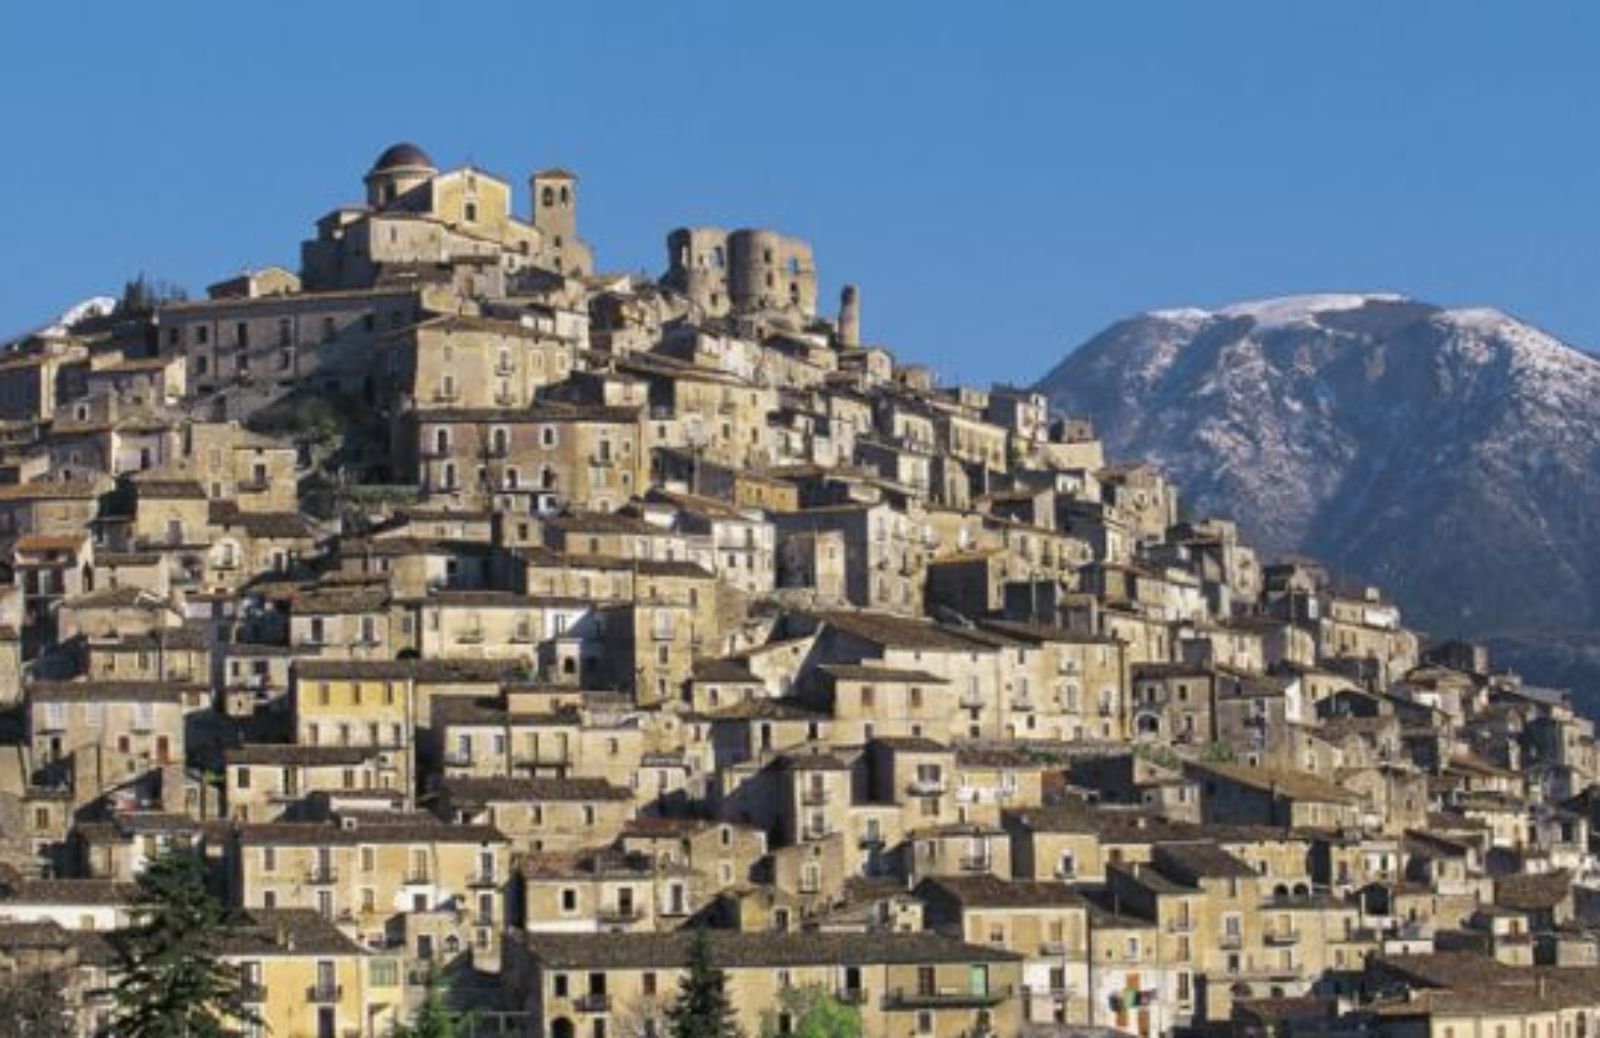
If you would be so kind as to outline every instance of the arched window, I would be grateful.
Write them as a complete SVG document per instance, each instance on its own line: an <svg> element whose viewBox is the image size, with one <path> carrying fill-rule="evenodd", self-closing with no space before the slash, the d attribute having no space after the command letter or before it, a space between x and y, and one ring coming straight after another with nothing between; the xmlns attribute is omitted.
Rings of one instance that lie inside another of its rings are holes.
<svg viewBox="0 0 1600 1038"><path fill-rule="evenodd" d="M564 185L560 190L560 202L563 207L569 207L571 200L570 189Z"/></svg>
<svg viewBox="0 0 1600 1038"><path fill-rule="evenodd" d="M504 454L508 451L509 443L509 439L507 430L503 428L495 428L492 433L492 446L495 453L500 454Z"/></svg>
<svg viewBox="0 0 1600 1038"><path fill-rule="evenodd" d="M541 197L541 204L545 207L550 207L554 205L555 199L555 193L553 188L547 185L543 189Z"/></svg>
<svg viewBox="0 0 1600 1038"><path fill-rule="evenodd" d="M435 440L437 453L443 454L449 452L449 430L444 428L436 429Z"/></svg>

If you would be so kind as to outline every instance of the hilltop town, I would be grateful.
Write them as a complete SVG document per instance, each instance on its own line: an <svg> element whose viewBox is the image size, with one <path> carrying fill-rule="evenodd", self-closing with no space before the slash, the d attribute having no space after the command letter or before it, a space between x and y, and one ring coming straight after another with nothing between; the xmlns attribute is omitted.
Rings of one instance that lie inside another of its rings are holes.
<svg viewBox="0 0 1600 1038"><path fill-rule="evenodd" d="M213 893L234 912L221 953L244 976L259 1035L380 1038L409 1021L442 977L481 1035L655 1038L701 932L749 1038L793 1029L786 992L816 991L856 1009L867 1035L1379 1035L1391 1038L1583 1038L1600 1032L1594 728L1563 691L1527 686L1474 644L1426 639L1378 587L1346 587L1311 559L1260 559L1227 517L1194 515L1154 466L1106 455L1093 427L1023 388L949 387L868 337L867 293L852 284L825 308L811 246L774 230L673 229L660 277L605 274L579 231L579 178L548 168L519 185L474 166L443 170L417 145L385 150L364 176L364 199L318 218L297 263L228 277L192 300L151 292L16 343L0 359L0 703L0 976L65 976L79 1033L98 1034L121 981L116 935L134 924L145 863L178 846L201 855Z"/></svg>

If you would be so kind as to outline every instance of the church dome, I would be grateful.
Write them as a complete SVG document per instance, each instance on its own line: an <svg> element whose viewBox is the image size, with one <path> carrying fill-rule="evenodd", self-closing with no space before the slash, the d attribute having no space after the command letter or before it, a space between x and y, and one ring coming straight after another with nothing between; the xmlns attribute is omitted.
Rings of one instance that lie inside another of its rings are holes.
<svg viewBox="0 0 1600 1038"><path fill-rule="evenodd" d="M379 156L373 167L373 173L403 168L419 168L435 169L434 164L430 156L417 145L407 142L391 145Z"/></svg>

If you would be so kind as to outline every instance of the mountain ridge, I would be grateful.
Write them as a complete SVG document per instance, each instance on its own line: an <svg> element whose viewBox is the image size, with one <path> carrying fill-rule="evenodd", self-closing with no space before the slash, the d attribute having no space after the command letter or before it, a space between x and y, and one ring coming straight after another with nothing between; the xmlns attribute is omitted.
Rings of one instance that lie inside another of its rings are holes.
<svg viewBox="0 0 1600 1038"><path fill-rule="evenodd" d="M1391 587L1402 606L1435 634L1504 637L1510 632L1575 631L1578 648L1600 625L1600 503L1600 359L1496 309L1481 307L1447 308L1392 293L1338 293L1255 300L1216 309L1182 308L1152 311L1117 322L1069 354L1036 385L1056 408L1093 419L1112 457L1146 457L1173 476L1196 511L1233 517L1270 554L1308 552L1342 572Z"/></svg>

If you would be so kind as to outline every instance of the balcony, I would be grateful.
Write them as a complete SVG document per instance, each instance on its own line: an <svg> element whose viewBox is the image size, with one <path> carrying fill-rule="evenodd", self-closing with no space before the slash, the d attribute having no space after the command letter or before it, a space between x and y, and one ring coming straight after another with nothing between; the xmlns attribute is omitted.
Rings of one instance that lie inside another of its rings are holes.
<svg viewBox="0 0 1600 1038"><path fill-rule="evenodd" d="M829 791L825 788L806 788L802 790L800 799L803 806L822 806L828 804L830 800Z"/></svg>
<svg viewBox="0 0 1600 1038"><path fill-rule="evenodd" d="M468 877L467 884L469 888L484 889L491 889L498 888L501 884L501 880L493 871L477 871Z"/></svg>
<svg viewBox="0 0 1600 1038"><path fill-rule="evenodd" d="M909 794L916 796L927 796L942 795L946 789L946 784L944 778L918 778L911 780L907 787Z"/></svg>
<svg viewBox="0 0 1600 1038"><path fill-rule="evenodd" d="M316 865L308 869L305 875L305 883L312 885L326 885L338 882L338 870L331 865Z"/></svg>
<svg viewBox="0 0 1600 1038"><path fill-rule="evenodd" d="M1218 938L1218 948L1225 950L1237 950L1242 948L1244 943L1242 934L1238 934L1222 933Z"/></svg>
<svg viewBox="0 0 1600 1038"><path fill-rule="evenodd" d="M866 833L861 836L858 841L858 846L863 849L874 850L881 848L885 842L884 837L879 833Z"/></svg>
<svg viewBox="0 0 1600 1038"><path fill-rule="evenodd" d="M1011 703L1011 708L1014 712L1025 713L1029 713L1033 712L1037 709L1036 705L1031 698L1027 699L1012 698Z"/></svg>
<svg viewBox="0 0 1600 1038"><path fill-rule="evenodd" d="M513 754L512 761L514 766L520 768L563 767L569 763L569 758L565 751L555 750L523 750Z"/></svg>
<svg viewBox="0 0 1600 1038"><path fill-rule="evenodd" d="M342 1001L343 991L342 985L331 983L326 984L318 983L310 986L307 990L307 1001L312 1004L321 1005L337 1004Z"/></svg>
<svg viewBox="0 0 1600 1038"><path fill-rule="evenodd" d="M1046 956L1064 956L1067 951L1067 945L1065 941L1061 940L1048 940L1040 943L1040 954Z"/></svg>
<svg viewBox="0 0 1600 1038"><path fill-rule="evenodd" d="M615 926L627 926L639 921L643 916L637 907L610 906L601 908L596 912L597 921L604 925Z"/></svg>
<svg viewBox="0 0 1600 1038"><path fill-rule="evenodd" d="M576 995L572 1000L575 1011L582 1013L601 1013L608 1012L611 1007L611 996L606 993L591 993Z"/></svg>
<svg viewBox="0 0 1600 1038"><path fill-rule="evenodd" d="M961 871L972 873L986 873L991 871L994 859L991 855L968 855L960 857L959 866Z"/></svg>
<svg viewBox="0 0 1600 1038"><path fill-rule="evenodd" d="M431 885L433 881L430 873L426 871L409 871L404 878L404 884L408 886L420 886Z"/></svg>
<svg viewBox="0 0 1600 1038"><path fill-rule="evenodd" d="M843 1004L857 1006L864 1006L867 1001L867 993L862 989L840 989L835 994L836 1000Z"/></svg>
<svg viewBox="0 0 1600 1038"><path fill-rule="evenodd" d="M895 989L884 996L883 1005L884 1010L905 1010L951 1008L985 1008L997 1005L1011 997L1012 989L1007 985L975 991L953 987L930 990Z"/></svg>
<svg viewBox="0 0 1600 1038"><path fill-rule="evenodd" d="M1283 947L1295 945L1299 943L1300 936L1297 929L1289 928L1268 930L1264 934L1264 943L1270 946Z"/></svg>
<svg viewBox="0 0 1600 1038"><path fill-rule="evenodd" d="M444 762L446 766L455 767L471 767L474 763L474 756L471 752L451 751L444 754Z"/></svg>
<svg viewBox="0 0 1600 1038"><path fill-rule="evenodd" d="M1193 931L1194 925L1192 918L1180 918L1172 918L1167 921L1166 928L1169 933L1188 933Z"/></svg>

